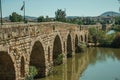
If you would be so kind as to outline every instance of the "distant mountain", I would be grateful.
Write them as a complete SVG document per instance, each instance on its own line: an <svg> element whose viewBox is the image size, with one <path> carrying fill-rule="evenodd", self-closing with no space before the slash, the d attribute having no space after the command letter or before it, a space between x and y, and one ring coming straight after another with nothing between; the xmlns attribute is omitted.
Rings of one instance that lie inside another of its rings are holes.
<svg viewBox="0 0 120 80"><path fill-rule="evenodd" d="M37 17L27 16L24 17L29 20L30 19L34 20L38 18Z"/></svg>
<svg viewBox="0 0 120 80"><path fill-rule="evenodd" d="M111 16L115 17L120 16L120 13L111 11L107 11L109 12L106 12L100 15L102 17L106 17Z"/></svg>
<svg viewBox="0 0 120 80"><path fill-rule="evenodd" d="M80 16L67 16L67 18L71 19L79 17Z"/></svg>
<svg viewBox="0 0 120 80"><path fill-rule="evenodd" d="M9 17L4 17L4 19L9 20Z"/></svg>

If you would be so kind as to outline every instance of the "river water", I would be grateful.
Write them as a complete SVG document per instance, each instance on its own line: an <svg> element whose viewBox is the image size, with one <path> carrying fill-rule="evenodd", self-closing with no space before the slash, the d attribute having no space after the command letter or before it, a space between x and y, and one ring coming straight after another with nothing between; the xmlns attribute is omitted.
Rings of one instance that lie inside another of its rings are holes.
<svg viewBox="0 0 120 80"><path fill-rule="evenodd" d="M76 54L76 55L71 58L66 59L64 60L64 64L57 66L53 68L53 73L49 76L45 78L39 79L40 80L120 80L120 49L104 48L88 48L84 51L86 52Z"/></svg>

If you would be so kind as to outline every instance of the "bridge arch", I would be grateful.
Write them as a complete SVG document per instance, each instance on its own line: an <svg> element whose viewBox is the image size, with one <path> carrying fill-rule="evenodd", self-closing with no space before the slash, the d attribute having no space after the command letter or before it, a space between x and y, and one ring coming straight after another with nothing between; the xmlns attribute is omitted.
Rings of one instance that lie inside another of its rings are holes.
<svg viewBox="0 0 120 80"><path fill-rule="evenodd" d="M66 46L65 40L63 44L64 46L64 53L66 53L66 49L65 44Z"/></svg>
<svg viewBox="0 0 120 80"><path fill-rule="evenodd" d="M85 42L87 42L87 35L85 33Z"/></svg>
<svg viewBox="0 0 120 80"><path fill-rule="evenodd" d="M0 51L0 79L3 80L16 80L16 76L14 62L12 60L12 59L8 53L6 52Z"/></svg>
<svg viewBox="0 0 120 80"><path fill-rule="evenodd" d="M81 42L83 42L84 41L83 36L84 35L79 36L81 37Z"/></svg>
<svg viewBox="0 0 120 80"><path fill-rule="evenodd" d="M78 35L76 33L75 38L75 53L76 53L80 52L77 50L79 49L78 46Z"/></svg>
<svg viewBox="0 0 120 80"><path fill-rule="evenodd" d="M59 58L62 53L62 44L61 39L59 35L56 35L53 43L53 64L56 65L63 63L61 62L63 61L59 61Z"/></svg>
<svg viewBox="0 0 120 80"><path fill-rule="evenodd" d="M72 39L70 34L68 34L67 39L67 57L72 57Z"/></svg>
<svg viewBox="0 0 120 80"><path fill-rule="evenodd" d="M21 68L20 66L21 77L25 77L25 61L23 55L21 58Z"/></svg>
<svg viewBox="0 0 120 80"><path fill-rule="evenodd" d="M50 55L51 57L50 52L50 47L48 45L48 61L50 64Z"/></svg>
<svg viewBox="0 0 120 80"><path fill-rule="evenodd" d="M35 42L34 40L34 46L33 44L30 56L30 61L29 65L35 67L37 69L38 73L34 78L38 78L45 77L46 66L45 61L45 54L43 45L39 39L38 38Z"/></svg>

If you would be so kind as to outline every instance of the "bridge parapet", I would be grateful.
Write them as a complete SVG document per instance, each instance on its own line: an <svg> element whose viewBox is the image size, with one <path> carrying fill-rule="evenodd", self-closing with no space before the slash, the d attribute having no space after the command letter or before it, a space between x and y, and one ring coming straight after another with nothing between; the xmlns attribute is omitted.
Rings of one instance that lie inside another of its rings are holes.
<svg viewBox="0 0 120 80"><path fill-rule="evenodd" d="M28 36L32 36L40 34L44 34L53 32L54 31L69 31L67 30L72 31L74 31L78 29L79 30L78 28L80 27L77 25L64 23L58 22L46 22L44 23L38 23L34 24L36 23L26 24L10 24L2 25L2 28L0 30L0 42L4 40L14 39L20 37Z"/></svg>

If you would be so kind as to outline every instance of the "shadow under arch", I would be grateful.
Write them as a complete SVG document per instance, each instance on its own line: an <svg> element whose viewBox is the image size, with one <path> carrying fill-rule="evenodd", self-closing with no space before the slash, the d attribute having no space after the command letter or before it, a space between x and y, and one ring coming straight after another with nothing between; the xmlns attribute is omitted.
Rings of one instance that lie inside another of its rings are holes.
<svg viewBox="0 0 120 80"><path fill-rule="evenodd" d="M0 52L0 80L16 80L15 69L14 64L10 56L7 52Z"/></svg>
<svg viewBox="0 0 120 80"><path fill-rule="evenodd" d="M36 41L33 46L32 49L30 57L30 66L32 66L36 68L38 73L34 78L36 79L37 78L45 77L45 68L46 70L45 61L45 55L43 46L41 42L40 41Z"/></svg>
<svg viewBox="0 0 120 80"><path fill-rule="evenodd" d="M23 55L21 58L21 67L20 71L21 73L21 77L25 77L25 61Z"/></svg>
<svg viewBox="0 0 120 80"><path fill-rule="evenodd" d="M50 47L48 47L48 61L50 64Z"/></svg>
<svg viewBox="0 0 120 80"><path fill-rule="evenodd" d="M54 40L53 47L53 63L54 65L58 65L62 63L62 62L61 58L63 57L60 58L61 55L59 54L62 54L62 46L60 38L57 34Z"/></svg>
<svg viewBox="0 0 120 80"><path fill-rule="evenodd" d="M72 57L72 43L71 36L72 35L68 34L67 39L67 58Z"/></svg>
<svg viewBox="0 0 120 80"><path fill-rule="evenodd" d="M76 34L75 39L75 53L78 53L79 51L78 40L78 36Z"/></svg>
<svg viewBox="0 0 120 80"><path fill-rule="evenodd" d="M83 42L83 36L81 34L81 42Z"/></svg>
<svg viewBox="0 0 120 80"><path fill-rule="evenodd" d="M85 42L87 42L87 35L85 33Z"/></svg>

